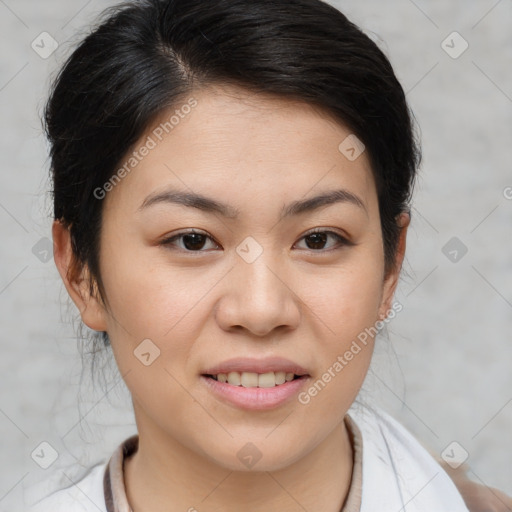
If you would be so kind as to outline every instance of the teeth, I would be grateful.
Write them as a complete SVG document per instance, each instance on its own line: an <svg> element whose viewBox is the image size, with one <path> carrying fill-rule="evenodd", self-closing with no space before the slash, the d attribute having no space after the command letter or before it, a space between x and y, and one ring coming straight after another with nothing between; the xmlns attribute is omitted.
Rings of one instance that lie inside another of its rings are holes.
<svg viewBox="0 0 512 512"><path fill-rule="evenodd" d="M286 373L284 372L275 372L275 384L278 385L283 384L286 380ZM292 375L293 377L293 374Z"/></svg>
<svg viewBox="0 0 512 512"><path fill-rule="evenodd" d="M229 384L237 386L240 386L241 384L241 377L240 373L236 372L230 372L227 376L227 380Z"/></svg>
<svg viewBox="0 0 512 512"><path fill-rule="evenodd" d="M224 383L228 383L235 386L268 388L283 384L294 379L295 374L282 372L269 372L261 374L250 372L231 372L227 374L221 373L216 376L212 376L218 381Z"/></svg>
<svg viewBox="0 0 512 512"><path fill-rule="evenodd" d="M274 372L267 372L269 373L259 374L257 377L257 383L258 387L263 388L275 387L276 383L276 379L275 374ZM252 374L255 375L257 374Z"/></svg>
<svg viewBox="0 0 512 512"><path fill-rule="evenodd" d="M243 387L257 387L258 385L258 374L254 373L244 372L240 374L240 380Z"/></svg>

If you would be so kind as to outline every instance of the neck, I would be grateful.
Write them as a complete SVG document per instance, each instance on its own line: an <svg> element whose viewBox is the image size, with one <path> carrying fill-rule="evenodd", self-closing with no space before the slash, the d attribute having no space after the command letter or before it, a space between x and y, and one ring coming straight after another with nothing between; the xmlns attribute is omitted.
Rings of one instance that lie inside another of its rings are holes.
<svg viewBox="0 0 512 512"><path fill-rule="evenodd" d="M168 436L142 431L139 427L139 444L137 452L125 461L124 468L126 493L133 512L163 512L172 509L190 512L215 511L233 512L237 511L254 512L264 510L286 512L310 510L321 510L327 512L340 512L350 486L353 464L353 451L345 424L342 420L326 438L304 457L283 469L276 471L259 471L238 472L223 468L210 459L194 452Z"/></svg>

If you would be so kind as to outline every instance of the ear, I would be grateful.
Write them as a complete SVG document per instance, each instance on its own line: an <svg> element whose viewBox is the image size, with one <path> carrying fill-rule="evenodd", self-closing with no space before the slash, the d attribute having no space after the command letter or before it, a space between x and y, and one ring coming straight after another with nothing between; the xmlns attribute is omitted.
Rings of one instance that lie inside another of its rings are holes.
<svg viewBox="0 0 512 512"><path fill-rule="evenodd" d="M90 275L87 267L83 268L78 272L75 266L76 260L72 250L70 231L60 221L56 220L53 223L52 230L54 253L54 260L68 293L79 310L81 315L82 321L90 328L97 331L107 331L106 314L105 308L97 292L97 288L96 283L94 286L95 292L94 296L90 294Z"/></svg>
<svg viewBox="0 0 512 512"><path fill-rule="evenodd" d="M406 242L407 230L410 224L410 214L403 211L397 218L397 222L400 227L400 233L396 253L395 263L392 270L385 277L384 281L382 299L379 311L379 319L383 320L387 315L392 306L392 301L399 279L406 248Z"/></svg>

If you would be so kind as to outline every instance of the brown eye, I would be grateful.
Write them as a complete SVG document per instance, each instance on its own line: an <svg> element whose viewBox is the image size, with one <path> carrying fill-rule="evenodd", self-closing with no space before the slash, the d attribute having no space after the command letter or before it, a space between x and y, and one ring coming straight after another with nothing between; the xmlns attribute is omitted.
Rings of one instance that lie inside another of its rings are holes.
<svg viewBox="0 0 512 512"><path fill-rule="evenodd" d="M325 233L312 233L305 238L308 248L317 250L318 249L323 249L329 236Z"/></svg>
<svg viewBox="0 0 512 512"><path fill-rule="evenodd" d="M306 244L306 249L314 251L319 251L332 249L337 247L342 247L346 245L354 245L350 242L347 239L336 233L331 231L315 231L305 235L301 240L304 240ZM329 239L335 240L334 247L332 243L326 248L328 244Z"/></svg>
<svg viewBox="0 0 512 512"><path fill-rule="evenodd" d="M174 235L162 241L161 245L171 248L177 248L189 252L205 252L204 248L208 243L210 241L215 249L219 247L211 237L203 233L193 231L189 231ZM176 244L176 241L181 241L181 244Z"/></svg>
<svg viewBox="0 0 512 512"><path fill-rule="evenodd" d="M183 244L187 250L199 250L203 248L207 239L204 235L195 233L183 235Z"/></svg>

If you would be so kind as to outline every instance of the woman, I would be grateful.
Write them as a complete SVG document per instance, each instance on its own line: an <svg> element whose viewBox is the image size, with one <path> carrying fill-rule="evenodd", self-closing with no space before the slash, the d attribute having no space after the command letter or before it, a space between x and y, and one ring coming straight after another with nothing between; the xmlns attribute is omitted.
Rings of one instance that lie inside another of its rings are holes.
<svg viewBox="0 0 512 512"><path fill-rule="evenodd" d="M121 444L108 463L96 466L79 482L40 501L32 510L169 511L259 510L384 511L406 510L467 511L464 501L450 477L402 426L382 411L355 402L367 372L377 333L401 305L392 301L405 251L412 190L421 155L405 96L387 58L370 39L337 10L318 0L148 0L126 3L106 12L105 19L75 50L56 79L44 116L53 160L55 262L85 325L99 334L96 342L110 347L132 397L138 433Z"/></svg>

